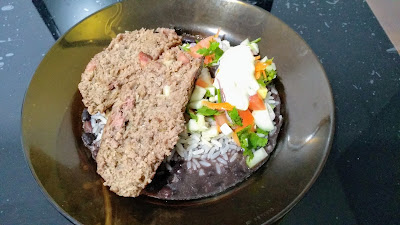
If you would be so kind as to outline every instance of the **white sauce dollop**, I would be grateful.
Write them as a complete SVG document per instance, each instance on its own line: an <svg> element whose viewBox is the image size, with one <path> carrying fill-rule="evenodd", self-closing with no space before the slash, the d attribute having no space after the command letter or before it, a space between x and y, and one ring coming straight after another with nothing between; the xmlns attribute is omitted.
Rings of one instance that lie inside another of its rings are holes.
<svg viewBox="0 0 400 225"><path fill-rule="evenodd" d="M254 57L250 48L245 45L239 45L234 47L230 47L223 55L220 60L220 64L216 73L216 77L213 85L223 91L225 97L225 101L236 107L238 110L247 110L249 103L249 97L257 93L259 86L254 76L255 69L254 62Z"/></svg>

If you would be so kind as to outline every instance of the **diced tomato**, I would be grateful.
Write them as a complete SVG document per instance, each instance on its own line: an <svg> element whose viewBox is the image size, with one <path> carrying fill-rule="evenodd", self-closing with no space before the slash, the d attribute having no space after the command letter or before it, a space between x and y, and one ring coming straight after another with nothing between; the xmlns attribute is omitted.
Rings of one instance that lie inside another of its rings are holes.
<svg viewBox="0 0 400 225"><path fill-rule="evenodd" d="M243 110L238 110L239 115L242 119L242 122L243 126L241 126L235 129L235 132L238 132L243 129L250 125L251 127L251 131L254 131L254 118L250 110L242 111Z"/></svg>
<svg viewBox="0 0 400 225"><path fill-rule="evenodd" d="M196 85L201 87L206 88L210 86L210 85L200 78L198 78L196 82Z"/></svg>
<svg viewBox="0 0 400 225"><path fill-rule="evenodd" d="M229 124L229 120L227 118L225 113L222 113L218 115L214 115L214 116L217 126L218 131L220 132L220 128L224 123Z"/></svg>
<svg viewBox="0 0 400 225"><path fill-rule="evenodd" d="M253 111L254 110L265 110L266 108L266 107L262 99L258 94L259 93L254 94L256 95L250 96L249 101L249 109Z"/></svg>

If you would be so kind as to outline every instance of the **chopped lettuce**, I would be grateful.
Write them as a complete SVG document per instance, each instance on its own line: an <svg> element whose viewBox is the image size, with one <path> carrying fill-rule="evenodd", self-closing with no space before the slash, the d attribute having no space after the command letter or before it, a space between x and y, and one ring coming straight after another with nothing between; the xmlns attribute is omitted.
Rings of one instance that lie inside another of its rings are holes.
<svg viewBox="0 0 400 225"><path fill-rule="evenodd" d="M221 113L217 110L211 109L205 106L201 107L201 108L197 110L197 114L198 113L202 115L207 116L219 115Z"/></svg>

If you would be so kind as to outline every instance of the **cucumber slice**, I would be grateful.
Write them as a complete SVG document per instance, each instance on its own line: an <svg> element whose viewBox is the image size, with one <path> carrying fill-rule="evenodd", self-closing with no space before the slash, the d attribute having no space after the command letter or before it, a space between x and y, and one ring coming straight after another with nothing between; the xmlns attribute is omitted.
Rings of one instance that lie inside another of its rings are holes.
<svg viewBox="0 0 400 225"><path fill-rule="evenodd" d="M196 121L195 119L190 119L188 123L188 130L191 132L195 132L199 130L199 126Z"/></svg>
<svg viewBox="0 0 400 225"><path fill-rule="evenodd" d="M264 148L260 148L254 152L254 156L251 160L249 156L247 156L246 161L247 166L250 168L252 168L258 164L266 158L268 157L268 153L266 152Z"/></svg>
<svg viewBox="0 0 400 225"><path fill-rule="evenodd" d="M216 127L212 127L202 132L202 136L207 138L211 138L217 136L219 134L217 129Z"/></svg>
<svg viewBox="0 0 400 225"><path fill-rule="evenodd" d="M194 109L198 109L202 107L203 106L202 101L203 100L198 100L200 101L196 101L190 102L188 106L190 107L188 108Z"/></svg>
<svg viewBox="0 0 400 225"><path fill-rule="evenodd" d="M193 92L191 96L190 102L198 101L201 100L204 96L206 92L206 89L196 85Z"/></svg>
<svg viewBox="0 0 400 225"><path fill-rule="evenodd" d="M203 68L199 76L199 78L203 80L205 82L210 86L212 86L213 81L212 79L209 71L208 68Z"/></svg>
<svg viewBox="0 0 400 225"><path fill-rule="evenodd" d="M270 131L274 129L273 121L271 119L268 109L264 110L255 110L252 112L252 116L253 114L255 124L261 129L265 131Z"/></svg>

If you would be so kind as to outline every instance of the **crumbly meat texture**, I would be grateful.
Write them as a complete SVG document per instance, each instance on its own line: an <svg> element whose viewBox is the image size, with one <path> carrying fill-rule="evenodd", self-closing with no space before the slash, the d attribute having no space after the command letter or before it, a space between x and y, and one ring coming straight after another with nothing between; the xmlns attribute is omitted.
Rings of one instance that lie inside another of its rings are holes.
<svg viewBox="0 0 400 225"><path fill-rule="evenodd" d="M95 55L88 64L81 77L81 81L78 86L83 99L84 105L88 108L88 112L92 115L98 112L103 113L113 105L119 97L122 86L131 80L136 79L133 75L142 70L141 62L137 59L140 53L144 53L152 59L156 60L161 56L163 52L181 43L181 37L176 34L173 29L159 28L155 30L149 30L143 29L119 34L113 39L108 47L101 52Z"/></svg>
<svg viewBox="0 0 400 225"><path fill-rule="evenodd" d="M166 156L170 155L171 151L178 140L178 134L183 131L185 122L183 113L192 91L194 81L202 66L202 59L196 59L181 51L179 47L165 48L157 51L159 55L153 52L154 48L141 46L139 52L130 54L133 56L129 60L132 65L127 65L123 72L128 78L125 83L121 83L118 89L118 95L114 97L112 91L104 95L96 90L95 94L99 93L102 97L92 97L92 99L101 98L102 104L84 103L88 107L92 106L90 113L104 110L107 106L104 102L112 106L104 131L99 151L96 158L97 164L97 171L105 180L104 185L110 186L110 190L121 196L130 197L136 197L152 179L159 165ZM166 85L170 88L169 95L163 95L163 89ZM154 45L154 43L142 42L138 43L134 42L130 44ZM124 38L128 39L130 35L125 34ZM115 66L114 71L118 70L119 66ZM142 50L149 48L149 52ZM121 79L117 77L113 81ZM133 32L132 36L138 34ZM176 43L173 38L171 42ZM157 36L160 33L153 33ZM113 40L112 45L116 45ZM101 90L108 91L107 88Z"/></svg>

